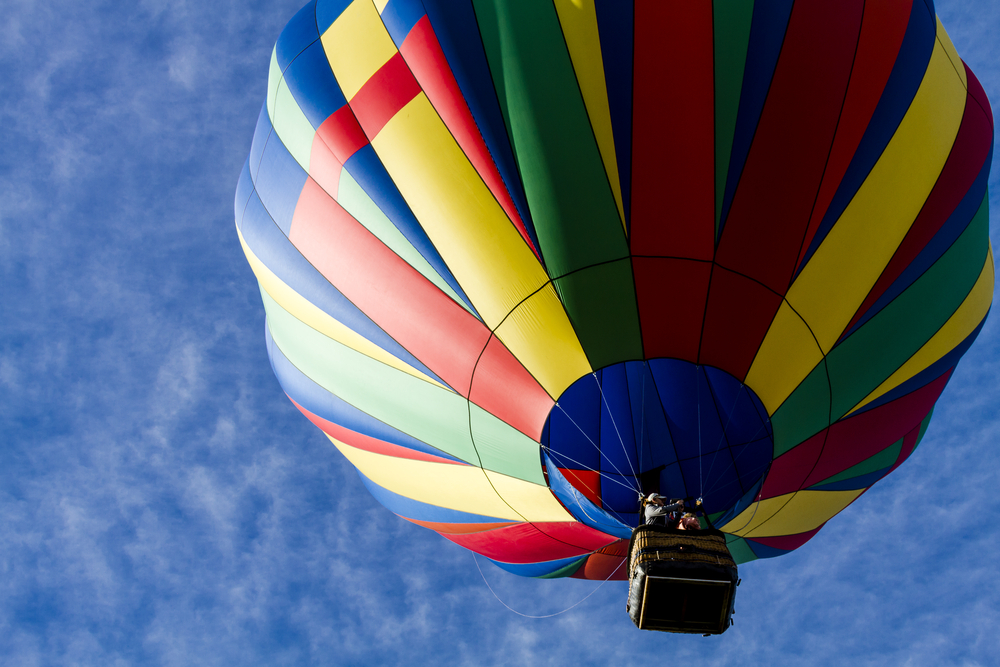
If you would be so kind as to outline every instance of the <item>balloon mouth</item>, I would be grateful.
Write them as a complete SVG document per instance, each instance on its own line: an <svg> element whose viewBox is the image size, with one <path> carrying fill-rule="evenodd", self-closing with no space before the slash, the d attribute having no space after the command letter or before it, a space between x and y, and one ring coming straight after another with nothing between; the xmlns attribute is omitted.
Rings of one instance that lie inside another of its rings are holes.
<svg viewBox="0 0 1000 667"><path fill-rule="evenodd" d="M555 466L564 478L591 503L612 518L630 526L639 525L639 497L654 491L672 498L703 498L707 512L722 520L739 512L753 501L773 458L773 433L769 415L754 391L724 370L676 359L654 359L617 363L580 378L561 395L546 420L541 441L549 466Z"/></svg>

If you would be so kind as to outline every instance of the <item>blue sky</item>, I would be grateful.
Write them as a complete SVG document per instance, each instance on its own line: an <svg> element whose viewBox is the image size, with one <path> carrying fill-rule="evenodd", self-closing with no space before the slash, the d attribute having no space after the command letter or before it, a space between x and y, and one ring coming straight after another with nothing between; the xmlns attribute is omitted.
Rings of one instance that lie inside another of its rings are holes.
<svg viewBox="0 0 1000 667"><path fill-rule="evenodd" d="M1000 653L1000 571L993 556L1000 550L1000 323L993 315L942 397L927 435L910 460L790 556L744 565L734 627L722 637L705 638L637 632L624 612L625 584L519 579L481 561L483 575L506 604L529 616L572 610L548 619L529 619L506 610L487 588L470 553L387 512L369 495L351 467L284 397L266 361L261 300L233 229L233 193L264 95L271 45L300 2L6 0L0 30L0 313L0 663L15 665L255 665L350 664L565 665L681 661L688 665L991 665ZM995 103L1000 97L1000 7L993 0L938 1L940 18ZM991 178L995 246L1000 169Z"/></svg>

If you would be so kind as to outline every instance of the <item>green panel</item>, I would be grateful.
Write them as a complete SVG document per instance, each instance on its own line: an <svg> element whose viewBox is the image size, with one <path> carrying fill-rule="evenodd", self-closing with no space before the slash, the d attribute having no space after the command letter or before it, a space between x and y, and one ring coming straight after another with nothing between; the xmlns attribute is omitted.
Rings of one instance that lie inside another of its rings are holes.
<svg viewBox="0 0 1000 667"><path fill-rule="evenodd" d="M506 423L474 404L470 404L471 429L474 445L484 468L501 472L511 476L543 486L547 486L542 469L538 443Z"/></svg>
<svg viewBox="0 0 1000 667"><path fill-rule="evenodd" d="M424 276L461 306L471 313L469 307L413 246L353 178L345 168L341 172L336 199L340 205L391 250Z"/></svg>
<svg viewBox="0 0 1000 667"><path fill-rule="evenodd" d="M558 277L587 266L628 256L628 249L622 225L553 4L536 0L473 0L498 99L505 120L545 262L551 277ZM635 300L630 291L619 298Z"/></svg>
<svg viewBox="0 0 1000 667"><path fill-rule="evenodd" d="M749 546L743 538L727 534L726 537L727 546L736 564L738 565L758 559Z"/></svg>
<svg viewBox="0 0 1000 667"><path fill-rule="evenodd" d="M629 260L620 260L579 271L554 281L554 286L568 314L592 367L598 369L626 360L641 359L643 352L631 264Z"/></svg>
<svg viewBox="0 0 1000 667"><path fill-rule="evenodd" d="M902 448L903 438L892 445L862 462L840 473L813 485L814 487L862 476L871 473L890 467L897 461Z"/></svg>
<svg viewBox="0 0 1000 667"><path fill-rule="evenodd" d="M833 391L833 418L839 419L891 375L930 339L960 306L980 276L988 248L988 216L987 203L985 197L982 206L967 228L947 252L918 279L881 311L830 352L827 357Z"/></svg>
<svg viewBox="0 0 1000 667"><path fill-rule="evenodd" d="M277 88L274 110L271 120L276 134L304 171L308 172L311 156L311 151L315 130L312 126L292 95L286 82L282 79Z"/></svg>
<svg viewBox="0 0 1000 667"><path fill-rule="evenodd" d="M830 401L829 384L826 363L821 363L816 367L776 411L771 420L774 432L774 459L830 425Z"/></svg>
<svg viewBox="0 0 1000 667"><path fill-rule="evenodd" d="M588 557L582 558L551 573L534 578L545 579L551 579L568 577L575 573L586 561L589 556Z"/></svg>
<svg viewBox="0 0 1000 667"><path fill-rule="evenodd" d="M716 210L715 220L717 236L737 117L754 4L754 0L714 0L715 112L715 163L716 175L715 188Z"/></svg>

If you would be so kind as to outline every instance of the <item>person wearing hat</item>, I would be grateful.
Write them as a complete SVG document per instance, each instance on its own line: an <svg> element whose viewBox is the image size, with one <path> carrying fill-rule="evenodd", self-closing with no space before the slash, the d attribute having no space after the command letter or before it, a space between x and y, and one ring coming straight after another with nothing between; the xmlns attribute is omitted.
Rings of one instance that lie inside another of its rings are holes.
<svg viewBox="0 0 1000 667"><path fill-rule="evenodd" d="M667 498L656 493L652 493L645 499L644 506L644 517L646 525L661 525L665 526L672 525L676 522L676 513L684 509L684 500L678 500L671 503Z"/></svg>

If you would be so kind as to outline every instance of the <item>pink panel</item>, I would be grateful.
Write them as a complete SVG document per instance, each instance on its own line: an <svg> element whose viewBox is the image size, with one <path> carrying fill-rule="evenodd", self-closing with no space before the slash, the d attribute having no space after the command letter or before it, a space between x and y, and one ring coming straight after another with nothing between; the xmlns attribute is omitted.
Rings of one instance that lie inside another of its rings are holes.
<svg viewBox="0 0 1000 667"><path fill-rule="evenodd" d="M797 491L806 486L804 483L816 464L823 450L829 429L825 429L777 458L772 463L761 491L760 498L764 499L776 497Z"/></svg>
<svg viewBox="0 0 1000 667"><path fill-rule="evenodd" d="M449 385L464 396L468 395L473 369L490 337L490 332L481 322L460 306L388 248L333 200L311 179L307 179L294 214L289 238L303 256L339 290L378 325Z"/></svg>
<svg viewBox="0 0 1000 667"><path fill-rule="evenodd" d="M504 345L496 337L491 337L474 371L470 400L533 439L539 442L545 421L554 404L553 400Z"/></svg>
<svg viewBox="0 0 1000 667"><path fill-rule="evenodd" d="M321 135L317 132L314 136L310 155L309 174L331 197L336 198L339 190L339 180L343 167Z"/></svg>

